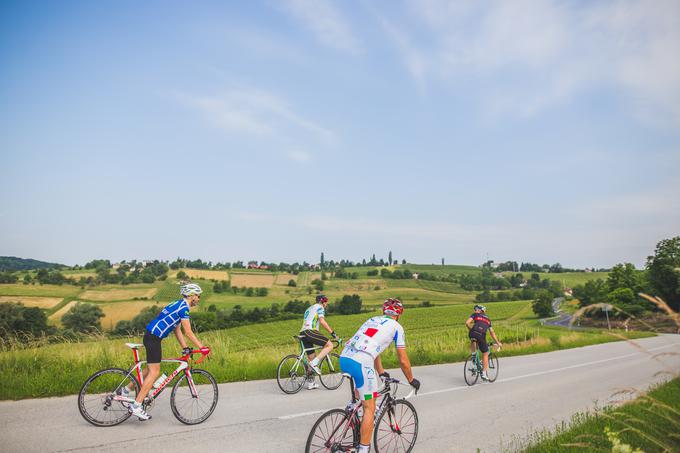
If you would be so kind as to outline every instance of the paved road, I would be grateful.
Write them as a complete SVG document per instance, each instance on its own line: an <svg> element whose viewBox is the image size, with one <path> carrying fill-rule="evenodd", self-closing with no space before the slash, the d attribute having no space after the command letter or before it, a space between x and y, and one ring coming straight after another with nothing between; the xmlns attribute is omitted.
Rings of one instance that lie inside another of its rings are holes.
<svg viewBox="0 0 680 453"><path fill-rule="evenodd" d="M614 401L612 396L617 389L632 387L644 389L654 382L664 378L662 371L680 372L680 354L654 355L671 352L680 353L680 335L664 335L639 341L636 345L619 342L529 356L501 358L499 380L495 383L467 387L463 382L462 363L417 367L414 374L424 383L420 394L412 400L418 411L420 422L419 438L413 452L475 452L478 447L484 452L496 452L510 447L514 438L522 438L537 429L554 426L576 412ZM95 451L100 452L143 451L228 452L302 452L309 430L321 411L344 405L350 395L347 386L335 391L320 390L306 391L291 396L282 394L272 380L220 385L220 402L213 416L203 424L193 427L182 425L172 417L167 394L161 397L153 411L154 419L146 423L131 419L115 428L97 428L85 422L78 413L75 396L0 403L1 452Z"/></svg>

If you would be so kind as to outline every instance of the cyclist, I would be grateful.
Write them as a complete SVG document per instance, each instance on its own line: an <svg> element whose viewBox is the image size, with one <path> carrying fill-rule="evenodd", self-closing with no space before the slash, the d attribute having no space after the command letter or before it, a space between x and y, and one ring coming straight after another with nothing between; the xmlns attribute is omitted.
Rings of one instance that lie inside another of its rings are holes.
<svg viewBox="0 0 680 453"><path fill-rule="evenodd" d="M376 375L385 378L390 376L384 370L379 355L387 349L391 342L395 344L400 367L410 384L416 389L420 389L420 382L413 377L410 362L405 349L405 337L404 330L398 321L404 310L403 304L397 299L386 299L383 305L383 316L376 316L367 320L347 343L340 357L340 364L342 371L350 374L354 380L356 389L356 395L362 401L363 415L361 426L360 446L356 453L366 453L370 451L370 438L374 428L375 398L377 398L379 385Z"/></svg>
<svg viewBox="0 0 680 453"><path fill-rule="evenodd" d="M319 324L325 328L335 340L338 338L336 334L325 320L325 310L328 304L328 298L322 294L316 295L316 303L307 309L304 314L303 324L299 334L302 338L302 342L305 349L309 349L315 346L323 346L318 355L313 351L307 351L310 366L316 374L320 375L321 372L318 366L322 359L326 357L333 348L333 343L327 338L319 332ZM315 377L313 376L307 380L307 389L312 389L320 387L315 381Z"/></svg>
<svg viewBox="0 0 680 453"><path fill-rule="evenodd" d="M198 284L189 283L181 286L180 291L182 298L167 305L156 318L147 325L143 341L147 356L147 366L143 372L144 382L136 398L135 402L127 409L141 420L147 420L152 418L142 407L142 403L156 380L160 376L161 348L161 342L173 330L185 356L192 350L188 347L182 331L182 327L186 335L204 354L210 353L210 349L204 346L192 331L189 314L190 309L198 304L202 290ZM126 387L122 389L124 397L131 390Z"/></svg>
<svg viewBox="0 0 680 453"><path fill-rule="evenodd" d="M495 342L496 342L500 348L502 344L496 335L492 327L491 321L485 313L487 308L482 305L474 305L474 312L466 321L466 326L469 330L469 337L471 341L471 353L475 354L477 345L483 354L483 371L481 375L483 381L488 381L488 366L489 348L486 339L486 332L488 331Z"/></svg>

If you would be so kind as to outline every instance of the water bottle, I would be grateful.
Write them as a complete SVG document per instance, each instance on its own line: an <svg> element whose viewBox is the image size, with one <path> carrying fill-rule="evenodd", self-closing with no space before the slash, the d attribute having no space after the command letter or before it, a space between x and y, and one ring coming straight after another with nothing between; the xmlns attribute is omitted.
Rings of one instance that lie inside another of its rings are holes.
<svg viewBox="0 0 680 453"><path fill-rule="evenodd" d="M154 383L153 386L153 388L159 388L163 382L168 378L164 372Z"/></svg>

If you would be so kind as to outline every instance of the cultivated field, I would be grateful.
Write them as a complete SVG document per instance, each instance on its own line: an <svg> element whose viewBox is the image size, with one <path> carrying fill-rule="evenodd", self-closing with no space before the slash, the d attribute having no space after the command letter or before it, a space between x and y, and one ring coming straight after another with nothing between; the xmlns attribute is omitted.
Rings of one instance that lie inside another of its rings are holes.
<svg viewBox="0 0 680 453"><path fill-rule="evenodd" d="M78 301L70 301L65 305L58 310L56 312L49 316L49 320L54 323L60 324L62 316L67 313L70 309L72 307L78 303Z"/></svg>
<svg viewBox="0 0 680 453"><path fill-rule="evenodd" d="M285 273L280 273L275 276L275 279L274 284L279 285L288 285L289 281L292 280L297 282L298 276L293 274Z"/></svg>
<svg viewBox="0 0 680 453"><path fill-rule="evenodd" d="M130 300L134 298L143 298L152 299L157 292L157 288L140 288L120 289L117 286L116 289L110 289L98 290L100 289L86 290L78 296L81 300L88 301L102 302L109 301L119 301Z"/></svg>
<svg viewBox="0 0 680 453"><path fill-rule="evenodd" d="M229 280L229 274L227 271L213 270L194 269L186 268L182 268L177 271L173 270L169 270L169 276L176 278L177 273L181 271L185 272L191 279L195 279L218 280L222 281L225 280Z"/></svg>
<svg viewBox="0 0 680 453"><path fill-rule="evenodd" d="M231 273L231 286L236 287L259 287L270 288L273 286L275 279L274 275L270 273L266 274L252 273Z"/></svg>
<svg viewBox="0 0 680 453"><path fill-rule="evenodd" d="M111 330L115 327L116 323L122 320L129 320L141 312L140 311L149 306L153 306L157 305L160 312L162 306L154 301L122 301L124 302L104 303L97 304L103 311L105 316L101 320L102 329Z"/></svg>
<svg viewBox="0 0 680 453"><path fill-rule="evenodd" d="M26 296L0 296L0 303L11 302L17 303L21 303L25 306L30 307L36 307L44 309L48 309L52 308L61 302L64 299L60 297L48 297Z"/></svg>

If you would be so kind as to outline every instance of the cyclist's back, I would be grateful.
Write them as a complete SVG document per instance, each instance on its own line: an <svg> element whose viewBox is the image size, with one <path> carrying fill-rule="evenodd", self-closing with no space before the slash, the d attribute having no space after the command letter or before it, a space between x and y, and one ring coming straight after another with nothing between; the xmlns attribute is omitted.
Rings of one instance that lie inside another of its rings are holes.
<svg viewBox="0 0 680 453"><path fill-rule="evenodd" d="M403 327L396 320L386 316L376 316L367 320L359 329L353 337L349 339L342 353L342 356L351 358L360 359L364 358L372 361L388 348L391 343L395 344L396 348L401 349L405 348L405 336Z"/></svg>
<svg viewBox="0 0 680 453"><path fill-rule="evenodd" d="M158 316L148 323L146 330L162 339L167 337L172 330L180 323L181 319L189 319L189 306L186 300L180 299L169 304L160 312Z"/></svg>

